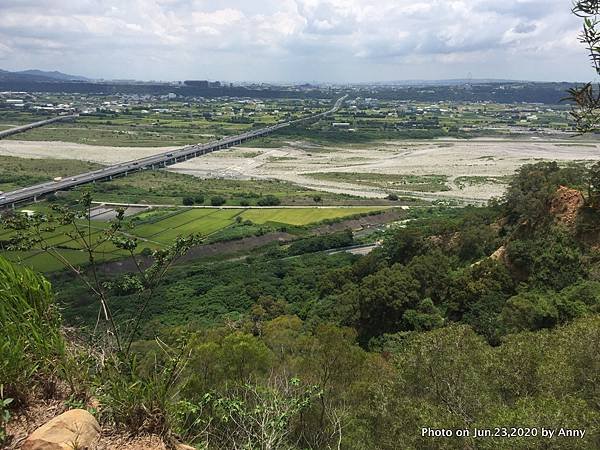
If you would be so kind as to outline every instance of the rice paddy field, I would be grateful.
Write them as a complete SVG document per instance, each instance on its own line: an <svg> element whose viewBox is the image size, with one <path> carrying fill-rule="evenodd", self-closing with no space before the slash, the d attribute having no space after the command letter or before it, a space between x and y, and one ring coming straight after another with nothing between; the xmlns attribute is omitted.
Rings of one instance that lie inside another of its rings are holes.
<svg viewBox="0 0 600 450"><path fill-rule="evenodd" d="M133 227L124 232L138 239L138 253L145 249L155 249L162 248L172 243L177 237L197 234L205 238L235 227L247 227L248 231L253 230L259 225L267 230L273 230L283 226L308 227L327 220L334 220L383 211L384 207L368 207L340 208L314 207L312 208L270 208L266 209L238 208L221 209L217 208L203 208L149 209L127 219ZM86 265L87 256L80 241L69 234L71 229L65 225L45 234L46 243L56 248L59 258L39 250L23 251L13 251L8 249L13 232L0 226L0 250L2 255L13 261L20 262L41 272L53 272L62 269L63 265L59 259L61 255L73 265ZM107 221L93 220L89 223L84 219L77 223L84 229L86 238L91 242L98 242L102 237L103 231L108 225ZM99 262L121 259L128 256L126 252L116 249L108 242L96 248L96 258ZM38 212L45 212L42 206Z"/></svg>
<svg viewBox="0 0 600 450"><path fill-rule="evenodd" d="M276 223L302 226L327 220L343 218L351 215L364 214L380 210L382 208L316 208L294 209L271 209L265 210L253 209L247 210L242 213L243 218L259 224L272 223Z"/></svg>

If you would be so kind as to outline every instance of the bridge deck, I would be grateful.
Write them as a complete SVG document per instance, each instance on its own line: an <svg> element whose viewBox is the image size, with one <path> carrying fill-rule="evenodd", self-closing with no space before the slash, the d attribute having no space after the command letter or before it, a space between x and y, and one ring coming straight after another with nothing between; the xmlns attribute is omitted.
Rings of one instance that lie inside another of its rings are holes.
<svg viewBox="0 0 600 450"><path fill-rule="evenodd" d="M64 115L45 120L40 121L16 127L6 130L0 131L0 139L16 134L28 131L29 130L47 125L61 121L72 120L76 119L79 115Z"/></svg>
<svg viewBox="0 0 600 450"><path fill-rule="evenodd" d="M293 125L318 119L337 111L347 96L344 96L336 101L332 109L312 116L248 132L205 144L197 144L184 147L180 149L111 166L85 173L68 177L55 182L47 182L14 191L0 194L0 208L15 207L19 204L35 201L46 195L70 189L74 187L98 181L110 180L114 177L125 175L141 170L148 169L152 170L169 166L189 159L194 158L216 151L238 145L249 140L265 136L278 130Z"/></svg>

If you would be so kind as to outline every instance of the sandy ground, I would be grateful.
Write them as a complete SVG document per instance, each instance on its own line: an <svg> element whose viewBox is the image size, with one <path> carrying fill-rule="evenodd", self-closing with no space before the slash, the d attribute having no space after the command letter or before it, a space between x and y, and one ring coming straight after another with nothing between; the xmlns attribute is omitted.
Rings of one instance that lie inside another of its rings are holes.
<svg viewBox="0 0 600 450"><path fill-rule="evenodd" d="M579 144L556 142L484 140L462 141L388 142L359 146L311 148L298 143L277 149L234 149L181 163L171 169L203 177L254 178L275 178L293 182L307 187L341 193L346 193L371 197L384 197L390 192L374 187L329 181L315 180L305 174L316 172L359 172L389 174L418 175L440 174L448 176L451 191L432 194L426 193L415 194L423 197L454 198L485 200L502 194L505 188L504 184L484 184L465 186L462 190L454 181L457 177L466 176L500 177L513 174L521 165L542 160L572 161L600 159L600 144ZM241 155L250 152L261 152L261 156L246 158Z"/></svg>
<svg viewBox="0 0 600 450"><path fill-rule="evenodd" d="M34 141L0 140L0 155L5 155L26 158L43 158L72 159L95 162L102 164L111 164L118 163L140 158L154 154L168 151L179 147L123 147L95 146L82 144L50 141Z"/></svg>
<svg viewBox="0 0 600 450"><path fill-rule="evenodd" d="M334 147L311 146L301 142L291 142L280 148L269 149L257 148L236 148L222 151L172 166L170 170L206 178L233 178L238 179L265 178L286 180L306 187L338 193L345 193L369 197L385 197L391 190L357 184L317 180L305 175L314 172L362 172L388 174L423 175L436 174L448 176L451 191L436 193L414 193L424 198L459 198L469 200L485 200L503 193L505 185L497 183L469 185L461 189L454 181L459 176L477 176L496 177L510 175L523 164L544 160L571 161L600 160L600 144L571 141L556 141L528 140L518 141L478 139L466 141L451 140L411 141L395 141ZM35 158L58 158L86 160L107 164L121 162L170 150L172 148L147 148L103 147L56 142L0 141L0 155L6 155ZM255 153L259 156L250 157Z"/></svg>

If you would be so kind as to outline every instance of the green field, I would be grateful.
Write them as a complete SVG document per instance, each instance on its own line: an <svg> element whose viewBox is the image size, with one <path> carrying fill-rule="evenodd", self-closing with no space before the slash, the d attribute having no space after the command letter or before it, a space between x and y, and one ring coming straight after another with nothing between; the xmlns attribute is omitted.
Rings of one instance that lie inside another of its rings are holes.
<svg viewBox="0 0 600 450"><path fill-rule="evenodd" d="M153 210L139 214L139 218L133 217L127 220L136 226L125 231L129 235L138 238L139 245L137 251L141 252L144 248L156 249L171 244L177 237L197 234L203 237L240 238L260 232L274 231L283 226L310 226L328 220L334 220L381 211L386 207L334 208L268 209L248 209L238 208L228 209L206 208L170 210ZM20 252L9 251L8 246L13 233L0 227L0 251L10 260L19 261L40 271L49 272L58 270L63 267L59 260L49 255L38 251ZM58 252L75 265L85 264L88 256L83 252L81 243L65 234L70 230L66 225L45 234L46 244L58 247ZM124 251L116 250L110 243L104 243L98 249L97 261L115 260L127 256ZM107 222L92 221L88 236L86 231L86 238L93 242L102 237L102 230L107 226ZM87 221L78 221L79 227L87 231Z"/></svg>
<svg viewBox="0 0 600 450"><path fill-rule="evenodd" d="M155 223L139 226L133 230L136 235L149 241L161 244L169 244L179 236L186 236L192 234L199 234L203 236L207 236L234 223L234 217L240 214L243 210L231 209L224 210L206 209L194 209L185 211Z"/></svg>
<svg viewBox="0 0 600 450"><path fill-rule="evenodd" d="M243 218L258 224L270 223L268 222L302 226L326 220L337 219L353 215L364 214L382 210L382 208L323 208L289 209L275 209L259 210L257 209L247 210L241 214Z"/></svg>

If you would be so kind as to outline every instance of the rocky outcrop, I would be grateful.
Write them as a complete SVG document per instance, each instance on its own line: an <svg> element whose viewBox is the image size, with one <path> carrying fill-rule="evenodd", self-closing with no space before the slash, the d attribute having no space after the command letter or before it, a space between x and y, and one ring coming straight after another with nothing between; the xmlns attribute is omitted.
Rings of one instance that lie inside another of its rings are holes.
<svg viewBox="0 0 600 450"><path fill-rule="evenodd" d="M558 224L571 228L575 225L578 216L581 209L585 203L585 199L580 191L563 186L561 186L557 191L552 199L550 206L550 213Z"/></svg>
<svg viewBox="0 0 600 450"><path fill-rule="evenodd" d="M496 261L498 261L504 264L507 264L507 261L506 248L504 245L499 248L491 255L490 254L490 258Z"/></svg>
<svg viewBox="0 0 600 450"><path fill-rule="evenodd" d="M87 411L80 409L75 409L66 412L54 418L36 430L26 439L21 448L23 450L92 450L94 447L100 435L100 426L94 417Z"/></svg>

